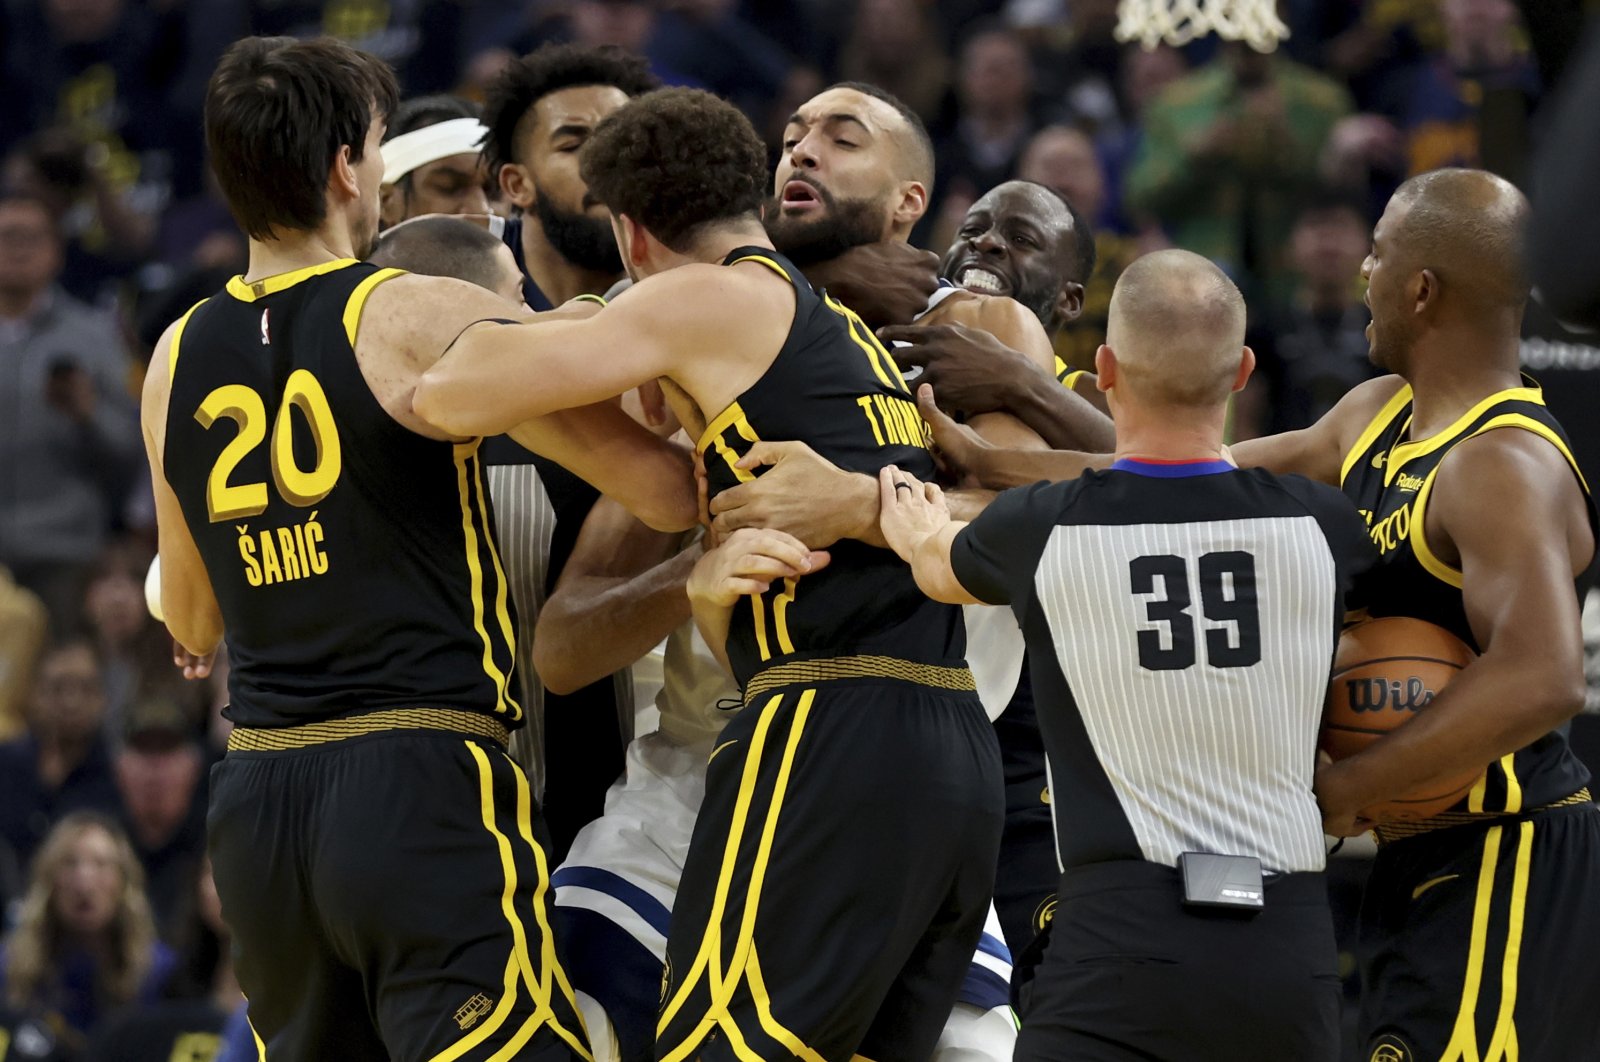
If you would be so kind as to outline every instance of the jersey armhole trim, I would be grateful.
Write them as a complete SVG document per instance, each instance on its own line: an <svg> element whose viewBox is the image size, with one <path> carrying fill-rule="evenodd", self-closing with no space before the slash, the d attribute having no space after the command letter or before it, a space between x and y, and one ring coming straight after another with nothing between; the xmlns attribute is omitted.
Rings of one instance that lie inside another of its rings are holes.
<svg viewBox="0 0 1600 1062"><path fill-rule="evenodd" d="M1077 382L1088 373L1084 370L1069 370L1065 375L1058 377L1063 387L1070 391L1075 391Z"/></svg>
<svg viewBox="0 0 1600 1062"><path fill-rule="evenodd" d="M389 268L378 270L361 281L354 289L348 299L343 314L343 324L351 349L355 348L359 323L366 300L379 284L404 274L405 270Z"/></svg>
<svg viewBox="0 0 1600 1062"><path fill-rule="evenodd" d="M181 339L186 326L190 318L199 307L209 300L209 298L201 300L192 306L177 321L169 344L168 361L169 377L168 386L170 390L178 359Z"/></svg>
<svg viewBox="0 0 1600 1062"><path fill-rule="evenodd" d="M1340 470L1340 486L1344 483L1351 471L1401 411L1412 399L1412 390L1410 384L1405 384L1385 404L1369 423L1346 454Z"/></svg>
<svg viewBox="0 0 1600 1062"><path fill-rule="evenodd" d="M1438 579L1459 590L1464 587L1464 577L1461 571L1445 563L1431 550L1426 537L1425 521L1426 505L1441 464L1430 471L1418 493L1411 520L1413 549L1423 568ZM1507 428L1518 428L1534 433L1552 444L1564 457L1586 494L1590 489L1570 450L1555 431L1548 426L1524 414L1508 413L1492 418L1460 441L1476 437L1492 430Z"/></svg>

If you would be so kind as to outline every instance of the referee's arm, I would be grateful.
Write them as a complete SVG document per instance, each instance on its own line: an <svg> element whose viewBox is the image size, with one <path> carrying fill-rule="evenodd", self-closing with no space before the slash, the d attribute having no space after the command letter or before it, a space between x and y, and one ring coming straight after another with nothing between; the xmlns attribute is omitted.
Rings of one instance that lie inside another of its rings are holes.
<svg viewBox="0 0 1600 1062"><path fill-rule="evenodd" d="M951 519L940 488L935 484L924 484L892 465L880 469L880 523L886 543L911 566L918 585L930 599L951 604L973 604L982 602L962 585L952 567L951 548L956 536L969 525Z"/></svg>

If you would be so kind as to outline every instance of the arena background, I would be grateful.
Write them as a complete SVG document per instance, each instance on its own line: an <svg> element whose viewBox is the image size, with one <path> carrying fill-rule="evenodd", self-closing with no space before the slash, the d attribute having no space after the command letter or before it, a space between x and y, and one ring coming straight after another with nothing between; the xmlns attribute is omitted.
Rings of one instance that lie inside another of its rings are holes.
<svg viewBox="0 0 1600 1062"><path fill-rule="evenodd" d="M475 100L506 60L551 40L616 45L644 55L665 84L705 87L738 103L774 148L794 107L831 80L871 81L899 95L925 118L937 147L937 192L915 242L942 251L970 201L1013 175L1043 181L1067 195L1094 223L1100 258L1082 317L1059 338L1058 353L1088 368L1118 271L1143 251L1177 245L1213 257L1245 289L1260 372L1234 413L1235 437L1303 426L1367 376L1359 270L1375 215L1400 180L1440 165L1486 166L1527 187L1547 101L1558 91L1587 13L1584 3L1532 0L1282 0L1277 8L1292 34L1268 63L1236 63L1214 37L1148 52L1115 40L1116 0L228 0L0 0L0 189L44 202L54 231L0 201L0 742L0 984L0 1059L214 1059L221 1040L197 1033L182 1055L149 1053L127 1018L216 1031L239 1002L202 860L205 768L222 746L225 666L204 684L184 683L171 667L169 638L145 613L141 583L154 546L154 520L135 407L144 364L164 325L245 265L246 246L205 173L200 116L205 78L228 43L248 34L337 35L393 62L407 95L451 92ZM1590 472L1600 467L1600 338L1569 330L1536 304L1529 311L1522 353ZM39 937L42 904L77 913L87 940L145 955L140 984L105 986L98 950ZM83 810L107 815L129 843L29 854L60 817ZM1589 764L1600 765L1600 606L1586 622L1591 696L1573 739ZM17 970L54 962L67 983L97 987L87 1010L18 987ZM1347 939L1365 864L1360 843L1334 859L1335 901ZM56 763L40 751L62 724L97 733L78 763ZM1222 163L1203 171L1185 161L1205 141ZM125 886L136 862L145 885Z"/></svg>

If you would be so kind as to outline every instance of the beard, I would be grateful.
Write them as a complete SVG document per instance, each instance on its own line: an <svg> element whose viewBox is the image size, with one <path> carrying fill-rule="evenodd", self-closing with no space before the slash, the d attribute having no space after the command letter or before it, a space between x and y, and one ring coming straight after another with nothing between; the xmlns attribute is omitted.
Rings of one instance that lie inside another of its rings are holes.
<svg viewBox="0 0 1600 1062"><path fill-rule="evenodd" d="M885 225L883 204L869 199L838 199L816 185L810 185L827 209L823 217L812 220L785 217L781 211L781 203L775 199L768 200L765 228L776 250L800 267L832 259L855 247L878 242L883 238Z"/></svg>
<svg viewBox="0 0 1600 1062"><path fill-rule="evenodd" d="M1014 292L1012 297L1035 315L1047 332L1053 333L1061 323L1056 320L1056 301L1060 291L1059 286L1053 287L1042 283L1030 287L1025 280Z"/></svg>
<svg viewBox="0 0 1600 1062"><path fill-rule="evenodd" d="M576 267L595 272L617 274L623 273L623 263L609 219L595 219L581 212L568 212L558 207L546 197L540 196L534 204L534 212L547 239L555 250Z"/></svg>

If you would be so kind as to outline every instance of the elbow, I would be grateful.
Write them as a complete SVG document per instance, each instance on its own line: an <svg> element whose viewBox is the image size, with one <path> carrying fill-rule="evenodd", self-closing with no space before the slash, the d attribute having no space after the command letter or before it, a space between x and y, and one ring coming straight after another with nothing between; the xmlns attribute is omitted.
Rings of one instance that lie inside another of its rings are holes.
<svg viewBox="0 0 1600 1062"><path fill-rule="evenodd" d="M1587 697L1587 684L1581 665L1576 664L1569 667L1543 672L1535 678L1528 702L1530 713L1536 712L1542 731L1547 732L1561 727L1583 710Z"/></svg>
<svg viewBox="0 0 1600 1062"><path fill-rule="evenodd" d="M564 696L574 693L585 684L570 663L573 655L561 650L555 639L540 639L536 632L533 659L535 671L546 692Z"/></svg>
<svg viewBox="0 0 1600 1062"><path fill-rule="evenodd" d="M514 423L501 424L496 422L480 404L473 402L462 393L463 388L446 374L434 369L427 372L419 379L412 400L412 410L414 414L438 430L454 436L465 437L493 435L509 429Z"/></svg>
<svg viewBox="0 0 1600 1062"><path fill-rule="evenodd" d="M666 533L682 533L692 528L699 522L698 504L691 500L687 505L676 503L644 506L642 510L634 513L641 521L653 530Z"/></svg>

